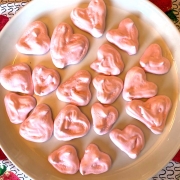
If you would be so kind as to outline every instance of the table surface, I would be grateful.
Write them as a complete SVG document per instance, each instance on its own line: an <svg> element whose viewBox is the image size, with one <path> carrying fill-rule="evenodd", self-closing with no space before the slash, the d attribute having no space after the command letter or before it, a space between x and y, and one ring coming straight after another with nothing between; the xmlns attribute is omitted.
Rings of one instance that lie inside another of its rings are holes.
<svg viewBox="0 0 180 180"><path fill-rule="evenodd" d="M149 180L164 180L168 179L175 180L180 180L180 162L176 162L172 160L160 171ZM27 3L31 1L32 0L1 0L0 5L0 14L5 15L10 18L15 14L17 13L19 9L26 5ZM0 166L3 165L4 165L8 168L7 169L13 172L18 176L20 180L31 180L31 178L26 175L13 164L10 160L6 159L0 161ZM180 32L180 0L172 0L174 13L176 16L178 21L174 22L176 26L179 30ZM11 5L10 7L9 9L9 5Z"/></svg>

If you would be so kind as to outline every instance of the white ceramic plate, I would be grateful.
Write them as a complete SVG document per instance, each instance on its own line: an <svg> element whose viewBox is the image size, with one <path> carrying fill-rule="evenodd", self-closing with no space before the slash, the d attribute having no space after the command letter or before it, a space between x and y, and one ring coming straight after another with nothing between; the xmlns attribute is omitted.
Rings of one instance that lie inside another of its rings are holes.
<svg viewBox="0 0 180 180"><path fill-rule="evenodd" d="M119 150L110 140L108 134L103 136L97 136L94 132L92 127L90 131L85 137L66 142L60 142L53 137L48 141L44 143L35 143L29 142L20 137L18 131L19 125L15 125L10 122L7 116L4 105L4 97L7 92L0 85L0 101L1 105L0 112L0 143L8 158L27 174L34 179L43 180L58 180L62 179L69 180L75 179L82 180L107 180L111 179L136 180L147 179L151 177L163 167L176 153L180 145L180 135L179 131L180 123L179 95L180 65L180 50L180 39L179 32L167 16L149 2L144 0L138 0L134 1L130 0L106 0L107 10L107 14L106 29L104 35L100 38L96 39L87 33L80 30L73 25L70 19L70 12L75 7L87 7L89 1L81 0L68 0L64 1L54 0L34 0L25 7L15 16L12 19L0 34L0 69L7 65L20 62L25 62L30 65L33 70L34 65L41 64L53 68L55 68L51 60L50 53L42 56L30 56L19 54L15 48L15 44L28 24L35 20L41 20L47 25L50 37L54 29L60 22L66 22L72 25L75 33L81 33L87 36L90 42L90 48L88 54L80 64L70 66L62 70L58 70L61 76L62 83L80 69L87 69L91 74L93 79L97 73L89 68L90 63L96 59L96 54L97 50L103 43L107 43L105 36L106 32L112 28L117 28L120 21L129 16L135 23L139 31L139 50L136 55L130 56L126 53L120 50L125 66L124 72L119 77L124 79L126 73L132 66L139 65L138 61L145 49L152 43L159 43L162 47L164 56L170 59L172 66L170 71L164 75L154 75L147 73L147 79L157 84L159 88L158 94L168 95L171 98L173 105L168 117L164 131L161 135L155 135L140 122L128 116L124 109L125 103L121 95L113 105L119 110L119 119L113 127L122 129L127 125L131 123L140 127L144 131L146 142L146 146L136 160L132 160L124 153ZM94 143L98 145L100 149L110 155L113 163L111 169L106 173L99 175L94 175L82 176L79 172L74 175L63 175L53 168L47 161L47 156L53 151L62 145L67 144L73 144L78 151L79 158L82 158L85 148L90 143ZM66 104L57 100L55 92L45 97L36 97L38 103L47 103L52 109L54 119L59 111ZM93 103L97 101L94 88L91 83L91 89L93 97L89 105L80 109L88 116L92 125L90 110Z"/></svg>

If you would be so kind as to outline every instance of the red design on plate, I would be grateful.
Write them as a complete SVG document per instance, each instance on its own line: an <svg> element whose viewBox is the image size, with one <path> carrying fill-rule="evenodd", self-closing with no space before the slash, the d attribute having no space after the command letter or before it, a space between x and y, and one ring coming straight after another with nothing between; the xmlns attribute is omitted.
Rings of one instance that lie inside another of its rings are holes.
<svg viewBox="0 0 180 180"><path fill-rule="evenodd" d="M0 179L5 180L20 180L14 173L10 171L6 171L3 175L0 176Z"/></svg>
<svg viewBox="0 0 180 180"><path fill-rule="evenodd" d="M0 15L0 32L9 20L9 18L3 15Z"/></svg>
<svg viewBox="0 0 180 180"><path fill-rule="evenodd" d="M158 7L164 12L166 12L170 10L171 10L172 6L172 0L149 0L156 5Z"/></svg>
<svg viewBox="0 0 180 180"><path fill-rule="evenodd" d="M7 158L1 149L0 150L0 160L3 160L7 159Z"/></svg>
<svg viewBox="0 0 180 180"><path fill-rule="evenodd" d="M179 150L172 160L176 162L180 162L180 150Z"/></svg>

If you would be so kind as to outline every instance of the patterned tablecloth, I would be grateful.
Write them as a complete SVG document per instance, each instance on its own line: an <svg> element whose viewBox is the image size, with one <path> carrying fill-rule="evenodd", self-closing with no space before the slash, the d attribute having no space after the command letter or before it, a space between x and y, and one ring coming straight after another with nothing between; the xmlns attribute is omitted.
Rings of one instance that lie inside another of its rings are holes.
<svg viewBox="0 0 180 180"><path fill-rule="evenodd" d="M162 170L149 180L180 180L180 150L179 152L174 159L169 162ZM0 13L1 15L5 15L10 18L15 14L17 13L19 9L20 9L27 4L27 3L32 0L23 0L25 1L19 0L0 0ZM0 166L3 165L4 165L8 168L7 169L13 172L18 176L20 180L31 180L31 178L26 175L13 164L10 160L4 158L0 158L4 160L0 160ZM174 21L174 22L176 26L179 30L180 32L180 0L172 0L174 13L176 15L177 19L177 21ZM1 150L0 153L0 157L2 157L1 154Z"/></svg>

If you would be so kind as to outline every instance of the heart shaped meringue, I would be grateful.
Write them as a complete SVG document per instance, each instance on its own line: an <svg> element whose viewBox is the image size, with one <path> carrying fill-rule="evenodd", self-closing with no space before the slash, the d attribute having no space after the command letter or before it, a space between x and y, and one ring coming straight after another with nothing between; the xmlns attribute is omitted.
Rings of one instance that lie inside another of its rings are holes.
<svg viewBox="0 0 180 180"><path fill-rule="evenodd" d="M100 174L105 172L109 170L111 166L111 159L109 155L99 150L98 146L94 144L89 144L85 150L85 152L83 158L81 159L80 166L80 172L82 175L95 174Z"/></svg>
<svg viewBox="0 0 180 180"><path fill-rule="evenodd" d="M53 130L53 122L51 110L49 106L45 104L41 104L37 105L27 119L26 118L20 126L19 132L22 137L27 140L34 142L38 142L38 143L47 141L52 136Z"/></svg>
<svg viewBox="0 0 180 180"><path fill-rule="evenodd" d="M158 91L158 88L156 84L152 82L147 81L146 77L146 73L145 72L142 68L136 66L132 68L127 72L127 73L125 77L123 93L122 93L124 100L129 101L133 100L134 99L146 98L150 98L156 95Z"/></svg>
<svg viewBox="0 0 180 180"><path fill-rule="evenodd" d="M33 86L31 74L31 70L29 66L25 63L18 63L20 64L10 65L5 67L1 70L0 75L0 80L1 84L5 89L9 91L18 92L26 94L32 95L34 91Z"/></svg>
<svg viewBox="0 0 180 180"><path fill-rule="evenodd" d="M155 134L161 134L165 126L166 120L172 105L170 98L166 96L162 95L158 95L149 99L145 102L144 102L140 100L134 100L126 104L126 110L127 114L128 114L136 119L140 120L143 123Z"/></svg>
<svg viewBox="0 0 180 180"><path fill-rule="evenodd" d="M96 95L97 99L103 104L110 104L114 102L117 99L121 92L123 88L123 82L120 78L113 76L97 75L93 80L93 84L97 92Z"/></svg>
<svg viewBox="0 0 180 180"><path fill-rule="evenodd" d="M109 132L113 125L116 121L118 117L118 112L116 108L110 105L103 105L99 103L94 103L92 107L91 108L91 113L93 121L93 127L95 132L99 135L103 135Z"/></svg>
<svg viewBox="0 0 180 180"><path fill-rule="evenodd" d="M143 69L148 72L156 74L164 74L168 72L170 68L171 65L169 60L166 58L162 56L162 50L160 46L161 45L155 44L151 44L145 51L143 55L141 56L140 60L140 64Z"/></svg>
<svg viewBox="0 0 180 180"><path fill-rule="evenodd" d="M37 65L33 70L32 75L32 79L34 87L34 91L36 95L43 96L48 94L56 90L59 85L60 81L60 76L58 72L58 71L55 70L50 68L47 68L41 65Z"/></svg>
<svg viewBox="0 0 180 180"><path fill-rule="evenodd" d="M60 23L54 30L52 35L50 47L50 51L52 60L54 64L57 68L63 68L69 65L78 63L84 58L88 51L89 47L89 42L87 38L84 35L80 34L73 34L73 30L71 26L69 24L65 23Z"/></svg>
<svg viewBox="0 0 180 180"><path fill-rule="evenodd" d="M131 124L127 126L122 130L118 129L113 129L110 133L109 135L112 142L120 149L127 154L130 158L135 159L142 150L143 149L145 144L145 140L144 135L141 129L138 127L134 125Z"/></svg>
<svg viewBox="0 0 180 180"><path fill-rule="evenodd" d="M90 66L92 69L99 73L101 73L107 75L116 75L120 74L123 70L124 68L124 64L121 57L120 53L112 46L108 44L103 44L98 50L97 54L97 58Z"/></svg>
<svg viewBox="0 0 180 180"><path fill-rule="evenodd" d="M66 102L71 103L78 106L84 106L88 104L91 98L91 93L89 87L89 85L91 80L91 76L89 72L85 70L81 70L77 72L71 77L60 85L56 91L57 96L59 100Z"/></svg>
<svg viewBox="0 0 180 180"><path fill-rule="evenodd" d="M102 36L104 32L105 27L106 11L106 6L103 0L91 0L87 8L83 9L83 8L74 8L70 15L72 21L76 26L85 31L89 33L96 38L98 38Z"/></svg>
<svg viewBox="0 0 180 180"><path fill-rule="evenodd" d="M90 123L88 119L80 110L77 106L69 104L70 105L66 105L59 113L55 119L54 124L54 135L58 140L67 141L84 136L87 134L90 128Z"/></svg>
<svg viewBox="0 0 180 180"><path fill-rule="evenodd" d="M137 53L139 44L138 39L138 30L135 24L130 18L127 18L123 20L119 23L118 29L112 29L107 32L106 37L108 41L114 44L121 49L125 51L130 55L133 55Z"/></svg>
<svg viewBox="0 0 180 180"><path fill-rule="evenodd" d="M18 124L23 122L27 117L30 111L35 108L36 104L36 100L33 96L27 95L22 96L15 93L10 92L5 96L4 100L6 111L11 122L15 124Z"/></svg>
<svg viewBox="0 0 180 180"><path fill-rule="evenodd" d="M76 149L71 145L65 145L63 146L62 146L53 152L48 156L48 160L51 165L60 172L64 174L75 174L79 169L79 160Z"/></svg>
<svg viewBox="0 0 180 180"><path fill-rule="evenodd" d="M47 27L46 26L43 22L39 21L34 21L27 27L19 40L16 44L16 47L19 52L25 54L41 55L46 53L49 51L50 45L50 38L48 35Z"/></svg>

